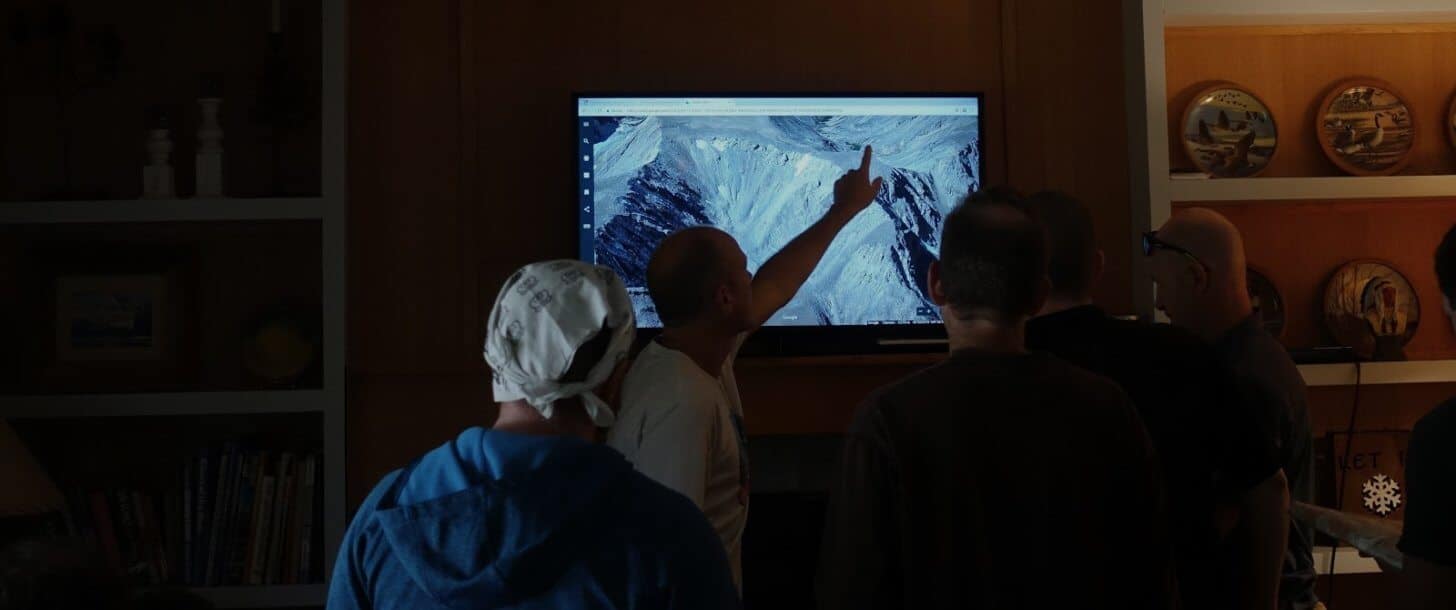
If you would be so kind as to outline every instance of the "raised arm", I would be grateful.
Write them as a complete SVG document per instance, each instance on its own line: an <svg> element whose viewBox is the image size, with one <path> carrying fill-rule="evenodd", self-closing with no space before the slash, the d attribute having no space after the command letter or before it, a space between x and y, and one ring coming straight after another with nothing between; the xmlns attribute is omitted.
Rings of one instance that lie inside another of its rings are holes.
<svg viewBox="0 0 1456 610"><path fill-rule="evenodd" d="M872 159L872 147L866 145L860 167L845 174L834 185L834 200L825 216L792 240L761 266L753 280L753 309L756 325L761 325L792 299L813 271L836 236L857 214L867 208L879 193L883 182L880 178L869 181L869 171Z"/></svg>

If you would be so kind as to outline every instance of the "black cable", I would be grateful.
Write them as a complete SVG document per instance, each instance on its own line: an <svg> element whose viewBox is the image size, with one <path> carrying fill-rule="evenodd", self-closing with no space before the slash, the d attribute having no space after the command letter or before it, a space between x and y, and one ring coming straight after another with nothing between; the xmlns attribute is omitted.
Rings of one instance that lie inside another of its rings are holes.
<svg viewBox="0 0 1456 610"><path fill-rule="evenodd" d="M1340 464L1337 488L1335 498L1335 510L1342 510L1348 471L1352 462L1351 451L1361 394L1362 380L1362 362L1355 361L1355 377L1353 402L1346 430L1346 439L1343 453L1344 461ZM1327 607L1332 605L1335 587L1335 572L1337 551L1340 541L1332 537L1328 574L1329 585L1328 592L1324 601Z"/></svg>

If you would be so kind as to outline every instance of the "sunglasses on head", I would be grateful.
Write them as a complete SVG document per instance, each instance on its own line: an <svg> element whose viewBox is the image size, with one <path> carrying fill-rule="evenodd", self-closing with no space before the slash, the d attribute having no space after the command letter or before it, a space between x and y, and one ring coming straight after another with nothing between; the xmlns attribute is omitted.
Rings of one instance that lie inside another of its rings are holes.
<svg viewBox="0 0 1456 610"><path fill-rule="evenodd" d="M1208 266L1190 251L1182 247L1163 241L1157 237L1157 231L1147 231L1142 234L1142 248L1144 256L1152 256L1154 252L1161 249L1179 254L1207 270Z"/></svg>

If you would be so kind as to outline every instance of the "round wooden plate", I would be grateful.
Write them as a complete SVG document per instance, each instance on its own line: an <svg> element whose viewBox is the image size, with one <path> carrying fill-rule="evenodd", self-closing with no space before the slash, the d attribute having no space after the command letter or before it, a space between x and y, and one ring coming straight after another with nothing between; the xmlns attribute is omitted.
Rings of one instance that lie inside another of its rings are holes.
<svg viewBox="0 0 1456 610"><path fill-rule="evenodd" d="M1264 329L1277 339L1282 337L1285 326L1285 308L1282 297L1277 288L1266 275L1251 266L1247 268L1247 284L1250 296L1256 312L1260 317Z"/></svg>
<svg viewBox="0 0 1456 610"><path fill-rule="evenodd" d="M1356 348L1356 352L1374 352L1391 346L1397 350L1407 344L1415 334L1420 322L1420 305L1418 296L1407 278L1389 264L1379 260L1357 260L1345 264L1332 276L1326 286L1324 302L1325 321L1332 335L1340 344ZM1372 354L1362 353L1366 358Z"/></svg>
<svg viewBox="0 0 1456 610"><path fill-rule="evenodd" d="M1325 155L1338 167L1349 174L1360 176L1393 175L1406 166L1414 149L1417 131L1415 118L1402 95L1387 82L1371 78L1356 78L1343 81L1332 87L1323 100L1316 116L1315 131Z"/></svg>
<svg viewBox="0 0 1456 610"><path fill-rule="evenodd" d="M1453 146L1456 147L1456 95L1453 95L1453 98L1448 108L1446 126L1446 130Z"/></svg>
<svg viewBox="0 0 1456 610"><path fill-rule="evenodd" d="M1181 139L1188 156L1201 171L1216 178L1250 177L1261 173L1270 163L1277 149L1277 125L1264 102L1242 86L1229 82L1216 82L1194 95L1183 113Z"/></svg>

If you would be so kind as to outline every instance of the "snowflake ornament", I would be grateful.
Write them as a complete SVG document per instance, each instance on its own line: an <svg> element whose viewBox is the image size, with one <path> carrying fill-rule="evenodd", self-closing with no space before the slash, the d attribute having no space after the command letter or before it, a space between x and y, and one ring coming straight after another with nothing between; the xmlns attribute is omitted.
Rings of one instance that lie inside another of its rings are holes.
<svg viewBox="0 0 1456 610"><path fill-rule="evenodd" d="M1362 490L1363 505L1366 509L1383 517L1389 514L1399 507L1402 500L1399 483L1383 474L1376 474L1371 478L1362 484Z"/></svg>

